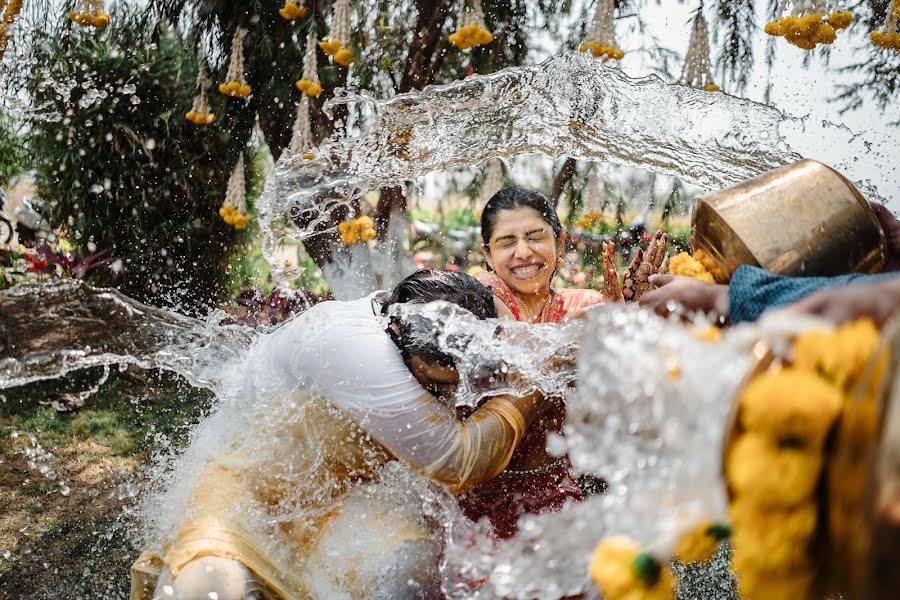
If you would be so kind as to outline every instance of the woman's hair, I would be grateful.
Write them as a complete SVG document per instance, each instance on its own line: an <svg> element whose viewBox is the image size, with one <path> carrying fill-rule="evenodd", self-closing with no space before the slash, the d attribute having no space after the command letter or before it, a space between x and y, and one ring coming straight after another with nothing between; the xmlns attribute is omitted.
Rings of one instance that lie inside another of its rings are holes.
<svg viewBox="0 0 900 600"><path fill-rule="evenodd" d="M406 303L422 304L437 301L446 301L467 310L479 319L496 318L497 314L492 292L472 276L457 272L433 269L424 269L416 272L406 278L396 286L381 308L381 313L388 316L391 305ZM392 327L387 330L407 361L413 354L429 361L442 363L451 367L454 363L453 358L441 350L437 343L437 335L424 339L411 333L411 329L401 316L393 316L390 325L395 325L399 332Z"/></svg>
<svg viewBox="0 0 900 600"><path fill-rule="evenodd" d="M492 196L483 209L481 220L481 232L484 245L489 245L492 233L500 212L525 207L531 208L538 212L551 228L556 238L560 238L563 228L558 216L549 199L541 192L534 189L517 186L511 186L501 190Z"/></svg>

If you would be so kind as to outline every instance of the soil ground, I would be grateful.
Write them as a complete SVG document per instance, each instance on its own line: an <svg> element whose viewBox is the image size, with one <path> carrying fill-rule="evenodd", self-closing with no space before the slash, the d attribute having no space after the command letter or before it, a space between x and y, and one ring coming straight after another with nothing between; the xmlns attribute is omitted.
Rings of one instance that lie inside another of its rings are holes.
<svg viewBox="0 0 900 600"><path fill-rule="evenodd" d="M90 388L103 374L97 370L71 378L5 391L0 397L0 599L116 599L129 597L129 566L139 552L130 538L128 510L143 484L142 468L163 439L178 445L184 441L189 426L209 409L212 394L194 388L173 375L153 372L115 372L77 412L59 412L51 406L40 406L40 401L65 391L75 392Z"/></svg>

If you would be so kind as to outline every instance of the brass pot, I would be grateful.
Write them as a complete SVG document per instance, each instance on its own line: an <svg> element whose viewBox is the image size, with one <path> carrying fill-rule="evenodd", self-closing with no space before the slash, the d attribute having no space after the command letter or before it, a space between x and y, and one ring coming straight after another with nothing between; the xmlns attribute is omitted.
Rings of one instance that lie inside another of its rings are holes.
<svg viewBox="0 0 900 600"><path fill-rule="evenodd" d="M737 268L743 264L758 266L774 273L795 276L825 276L857 272L868 273L880 271L886 260L885 234L874 212L859 191L842 175L824 164L811 160L803 160L726 189L697 198L693 207L691 243L695 256L700 249L712 260L704 263L719 283L727 283Z"/></svg>

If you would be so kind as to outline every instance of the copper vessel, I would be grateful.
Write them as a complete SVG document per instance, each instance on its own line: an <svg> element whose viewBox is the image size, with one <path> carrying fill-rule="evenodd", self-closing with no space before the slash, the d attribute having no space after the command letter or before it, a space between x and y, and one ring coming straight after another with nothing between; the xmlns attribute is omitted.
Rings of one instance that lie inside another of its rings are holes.
<svg viewBox="0 0 900 600"><path fill-rule="evenodd" d="M693 208L691 243L695 256L701 251L700 258L719 283L727 283L737 268L743 264L758 266L775 273L796 276L836 275L857 272L869 273L879 271L887 259L885 234L874 212L859 191L842 175L824 164L811 160L803 160L726 189L704 195L696 200ZM703 251L711 260L704 260Z"/></svg>

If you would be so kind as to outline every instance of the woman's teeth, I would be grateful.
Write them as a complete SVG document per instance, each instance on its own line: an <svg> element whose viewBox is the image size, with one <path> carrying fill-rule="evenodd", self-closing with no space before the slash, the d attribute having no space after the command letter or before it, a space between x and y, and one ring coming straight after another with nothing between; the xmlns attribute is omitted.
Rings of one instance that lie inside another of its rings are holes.
<svg viewBox="0 0 900 600"><path fill-rule="evenodd" d="M525 279L533 277L545 267L543 265L535 264L511 268L510 271L514 277Z"/></svg>

